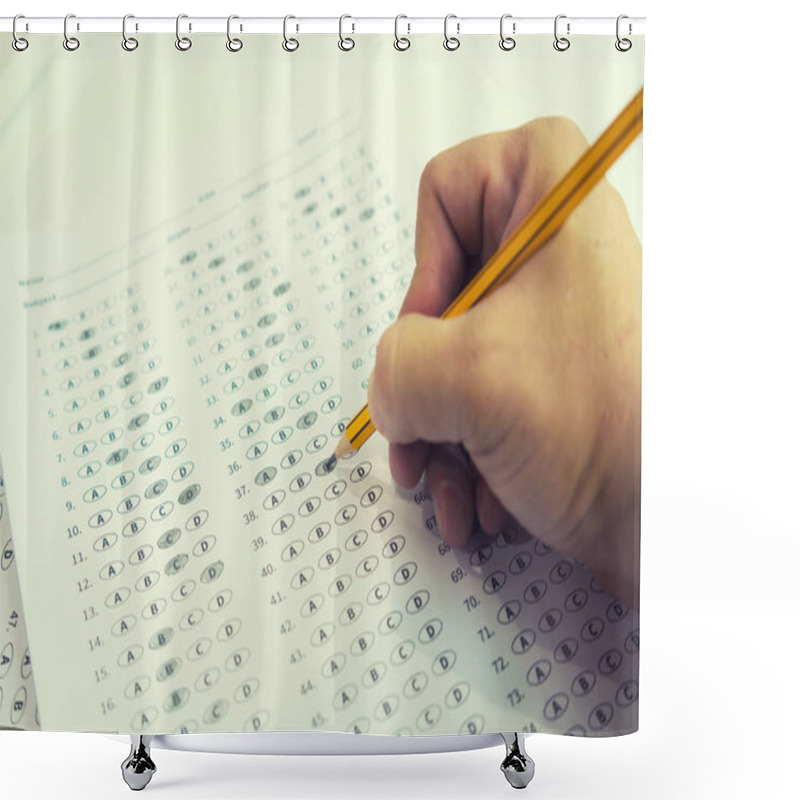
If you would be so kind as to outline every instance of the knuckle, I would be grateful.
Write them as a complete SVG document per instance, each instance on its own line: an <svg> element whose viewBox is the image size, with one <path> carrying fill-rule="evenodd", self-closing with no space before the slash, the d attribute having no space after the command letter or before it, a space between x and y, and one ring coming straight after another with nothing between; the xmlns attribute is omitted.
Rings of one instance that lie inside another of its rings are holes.
<svg viewBox="0 0 800 800"><path fill-rule="evenodd" d="M462 142L442 150L427 161L420 176L419 187L419 194L428 193L438 195L441 188L445 186L454 169L462 160L465 153L469 150L470 144L481 139L487 139L491 137L486 136Z"/></svg>
<svg viewBox="0 0 800 800"><path fill-rule="evenodd" d="M577 123L572 118L562 115L545 118L552 134L560 139L585 144L586 140Z"/></svg>
<svg viewBox="0 0 800 800"><path fill-rule="evenodd" d="M523 127L528 139L529 152L540 161L544 153L547 161L557 161L557 169L562 170L572 164L588 148L588 141L576 122L567 116L550 116L538 118L527 123Z"/></svg>
<svg viewBox="0 0 800 800"><path fill-rule="evenodd" d="M562 115L556 115L537 118L528 122L524 127L530 135L545 137L552 140L581 143L586 143L586 139L576 122L569 117Z"/></svg>
<svg viewBox="0 0 800 800"><path fill-rule="evenodd" d="M443 157L444 153L439 153L428 161L422 171L419 182L419 194L435 193L436 188L439 184L439 177L441 172Z"/></svg>

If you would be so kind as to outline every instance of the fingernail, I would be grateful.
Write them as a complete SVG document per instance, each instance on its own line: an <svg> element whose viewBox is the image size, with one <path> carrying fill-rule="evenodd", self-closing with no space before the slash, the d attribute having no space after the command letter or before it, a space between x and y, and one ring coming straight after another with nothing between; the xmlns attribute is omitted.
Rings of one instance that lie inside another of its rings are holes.
<svg viewBox="0 0 800 800"><path fill-rule="evenodd" d="M469 539L469 511L467 507L467 497L459 485L450 481L445 481L437 486L437 490L434 496L434 507L440 532L445 541L453 546L462 546Z"/></svg>

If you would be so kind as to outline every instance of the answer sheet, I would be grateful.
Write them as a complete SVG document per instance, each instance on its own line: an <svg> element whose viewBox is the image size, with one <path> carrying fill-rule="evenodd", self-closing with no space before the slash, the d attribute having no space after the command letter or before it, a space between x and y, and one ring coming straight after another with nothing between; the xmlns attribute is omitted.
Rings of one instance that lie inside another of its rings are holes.
<svg viewBox="0 0 800 800"><path fill-rule="evenodd" d="M378 435L328 473L324 466L347 422L363 403L380 333L395 319L414 268L416 170L400 187L396 168L383 162L362 121L351 113L321 108L316 119L265 132L264 158L245 171L233 153L234 169L195 192L149 172L136 187L142 220L130 216L128 236L112 248L99 241L62 253L56 228L40 240L6 240L2 280L2 455L40 719L43 729L155 733L313 729L388 734L451 734L519 730L601 735L637 728L638 615L601 591L584 568L511 525L495 540L477 532L468 549L455 552L441 541L426 485L402 493L389 476L386 442ZM104 219L102 192L88 213ZM142 157L160 145L155 135L142 146ZM28 265L10 259L27 251Z"/></svg>

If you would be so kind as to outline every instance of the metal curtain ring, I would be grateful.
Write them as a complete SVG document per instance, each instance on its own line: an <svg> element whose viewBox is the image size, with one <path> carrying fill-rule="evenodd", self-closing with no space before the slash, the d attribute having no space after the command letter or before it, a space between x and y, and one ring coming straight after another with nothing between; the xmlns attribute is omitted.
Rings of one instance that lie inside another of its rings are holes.
<svg viewBox="0 0 800 800"><path fill-rule="evenodd" d="M350 37L343 37L343 23L345 19L352 19L351 15L345 14L339 18L339 40L338 45L341 50L346 51L352 50L354 48L355 44L354 40ZM355 31L355 24L352 22L352 30Z"/></svg>
<svg viewBox="0 0 800 800"><path fill-rule="evenodd" d="M237 52L241 50L243 46L242 40L238 38L232 38L231 33L231 21L240 18L236 15L232 15L228 17L227 26L227 38L226 47L231 52Z"/></svg>
<svg viewBox="0 0 800 800"><path fill-rule="evenodd" d="M21 52L27 49L29 43L27 39L18 36L17 31L17 20L25 18L24 15L19 14L14 16L12 24L12 46L16 51Z"/></svg>
<svg viewBox="0 0 800 800"><path fill-rule="evenodd" d="M68 36L68 20L77 16L74 14L67 14L64 19L64 37L63 46L66 50L71 51L77 50L80 44L79 40L75 37Z"/></svg>
<svg viewBox="0 0 800 800"><path fill-rule="evenodd" d="M282 44L284 51L292 52L298 49L299 45L298 39L294 38L289 38L287 35L288 21L291 19L295 19L297 18L291 15L284 16L283 29L283 38L284 40Z"/></svg>
<svg viewBox="0 0 800 800"><path fill-rule="evenodd" d="M554 26L554 48L561 52L566 51L570 46L570 42L567 38L559 36L558 29L558 23L560 19L567 19L566 15L560 14L555 17ZM570 34L570 23L567 21L566 34Z"/></svg>
<svg viewBox="0 0 800 800"><path fill-rule="evenodd" d="M182 36L180 32L180 23L181 19L188 18L188 14L179 14L176 19L176 40L175 44L176 48L182 51L185 51L191 48L192 42L190 38L185 36Z"/></svg>
<svg viewBox="0 0 800 800"><path fill-rule="evenodd" d="M620 37L620 22L624 19L629 19L627 15L621 15L617 18L616 25L616 39L615 46L618 51L622 52L626 52L631 49L632 43L630 39ZM630 23L628 25L628 32L629 34L633 31Z"/></svg>
<svg viewBox="0 0 800 800"><path fill-rule="evenodd" d="M456 14L449 14L445 17L444 24L444 38L443 47L449 51L454 51L458 49L460 45L460 40L455 36L448 36L448 24L450 19L456 19ZM460 33L460 23L456 22L456 33Z"/></svg>
<svg viewBox="0 0 800 800"><path fill-rule="evenodd" d="M137 49L139 43L137 39L133 37L129 37L127 34L127 20L135 17L131 14L128 14L123 17L122 26L122 40L121 45L123 49L129 52Z"/></svg>
<svg viewBox="0 0 800 800"><path fill-rule="evenodd" d="M504 24L506 19L512 18L512 14L504 14L500 20L500 39L499 46L502 50L507 51L513 50L516 44L515 39L510 36L504 36ZM516 28L515 23L512 23L512 33L516 33Z"/></svg>
<svg viewBox="0 0 800 800"><path fill-rule="evenodd" d="M407 19L407 15L398 15L395 19L394 33L395 35L394 47L399 51L404 51L409 49L411 45L410 39L408 38L399 36L399 19ZM410 35L410 23L407 23L408 32Z"/></svg>

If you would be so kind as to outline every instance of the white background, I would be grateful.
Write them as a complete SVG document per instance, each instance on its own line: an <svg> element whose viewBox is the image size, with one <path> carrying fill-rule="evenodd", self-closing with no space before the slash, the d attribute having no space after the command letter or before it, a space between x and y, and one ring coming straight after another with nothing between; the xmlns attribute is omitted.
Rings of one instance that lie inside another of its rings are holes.
<svg viewBox="0 0 800 800"><path fill-rule="evenodd" d="M3 15L60 16L72 11L83 16L270 15L468 16L647 15L644 235L644 359L640 732L610 741L544 736L527 739L538 772L527 793L538 798L796 798L800 708L798 678L800 523L798 514L800 433L800 356L798 222L797 90L796 35L800 19L797 6L752 4L747 12L728 3L642 2L625 7L607 2L511 3L501 8L485 1L387 3L348 0L347 4L295 0L288 4L194 0L191 6L144 0L125 6L115 0L85 0L77 5L31 0L29 5L3 9ZM227 756L154 751L158 771L146 795L160 798L360 797L507 797L511 792L498 770L502 749L426 756L294 757ZM128 748L102 736L61 733L1 732L0 737L0 789L6 799L129 797L118 770Z"/></svg>

